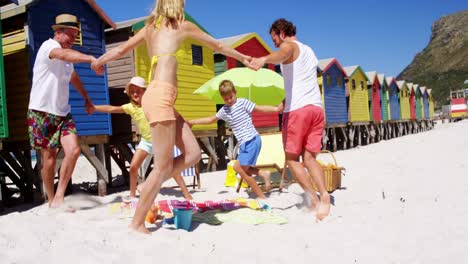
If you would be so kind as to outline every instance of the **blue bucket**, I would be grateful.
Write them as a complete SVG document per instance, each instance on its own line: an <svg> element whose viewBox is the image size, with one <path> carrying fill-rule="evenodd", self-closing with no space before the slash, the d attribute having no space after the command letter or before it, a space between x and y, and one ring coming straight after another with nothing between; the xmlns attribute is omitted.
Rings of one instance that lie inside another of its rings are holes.
<svg viewBox="0 0 468 264"><path fill-rule="evenodd" d="M183 229L189 231L190 231L192 222L192 209L188 209L176 208L174 210L173 208L174 219L174 223L177 229Z"/></svg>

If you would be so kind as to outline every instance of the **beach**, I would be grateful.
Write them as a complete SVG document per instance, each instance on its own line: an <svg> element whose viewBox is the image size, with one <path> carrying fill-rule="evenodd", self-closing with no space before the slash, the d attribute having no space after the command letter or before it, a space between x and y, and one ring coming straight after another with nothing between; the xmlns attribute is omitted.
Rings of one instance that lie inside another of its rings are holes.
<svg viewBox="0 0 468 264"><path fill-rule="evenodd" d="M42 205L25 211L17 212L9 207L9 213L0 217L0 263L158 263L162 262L179 263L450 263L459 263L468 258L466 249L468 237L468 196L464 194L468 187L468 119L454 123L438 123L433 130L334 153L339 165L346 168L346 174L342 180L342 188L333 192L331 214L324 222L316 222L312 214L305 209L301 188L296 184L291 184L281 193L273 189L266 202L272 213L287 220L286 224L267 223L258 225L234 222L212 225L194 222L190 232L167 227L159 221L157 225L148 225L153 233L149 236L135 234L126 228L132 218L122 217L121 213L110 210L110 205L120 202L122 197L128 195L128 190L101 197L78 193L66 197L67 203L81 209L74 214L57 212ZM202 189L191 191L195 201L231 199L240 197L250 198L244 190L237 194L234 188L224 187L226 170L201 174ZM72 178L74 184L96 182L96 173L84 158L80 158ZM183 200L180 190L165 188L156 200L173 199ZM324 154L320 159L327 163L332 160ZM166 186L175 184L169 181Z"/></svg>

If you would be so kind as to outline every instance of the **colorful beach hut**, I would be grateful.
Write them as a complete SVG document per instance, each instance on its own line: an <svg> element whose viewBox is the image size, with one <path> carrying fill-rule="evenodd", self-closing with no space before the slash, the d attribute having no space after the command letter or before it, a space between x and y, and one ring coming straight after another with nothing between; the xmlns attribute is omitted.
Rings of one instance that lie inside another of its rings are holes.
<svg viewBox="0 0 468 264"><path fill-rule="evenodd" d="M345 125L348 121L348 116L346 106L346 101L345 78L347 77L346 73L336 58L330 58L328 59L319 60L318 67L318 81L321 88L322 95L326 118L326 123L328 126L333 125Z"/></svg>
<svg viewBox="0 0 468 264"><path fill-rule="evenodd" d="M421 92L423 101L423 119L428 119L430 118L429 111L429 98L428 94L427 89L425 86L421 86L423 87L420 87Z"/></svg>
<svg viewBox="0 0 468 264"><path fill-rule="evenodd" d="M398 86L394 77L390 77L386 78L388 86L388 90L390 105L390 120L395 121L399 121L401 118L401 114L399 98L399 90Z"/></svg>
<svg viewBox="0 0 468 264"><path fill-rule="evenodd" d="M346 87L347 104L348 112L349 122L354 123L366 123L370 122L367 85L368 80L367 76L360 66L356 65L343 68L347 76L345 79Z"/></svg>
<svg viewBox="0 0 468 264"><path fill-rule="evenodd" d="M253 32L219 39L219 41L231 47L244 54L254 57L261 57L269 54L273 51L258 34ZM252 120L255 126L260 132L265 131L279 131L279 115L276 113L262 113L252 112ZM231 57L227 57L215 51L214 56L214 63L215 75L220 74L230 69L240 67L244 67L244 65ZM275 65L271 64L266 64L265 67L274 71L275 71Z"/></svg>
<svg viewBox="0 0 468 264"><path fill-rule="evenodd" d="M432 119L434 118L435 106L434 100L432 92L432 89L427 89L429 104L429 115L430 119Z"/></svg>
<svg viewBox="0 0 468 264"><path fill-rule="evenodd" d="M38 49L45 40L53 37L53 31L51 27L55 22L55 17L60 14L67 13L77 16L82 33L76 39L73 49L97 57L103 54L105 50L104 39L104 28L116 26L112 21L93 0L62 1L58 0L23 0L16 4L10 4L1 7L1 15L3 30L3 41L2 45L5 68L6 91L9 135L3 139L2 157L10 166L9 174L11 178L17 177L16 183L23 195L23 190L28 189L27 193L32 193L32 181L36 179L35 185L38 190L42 188L39 177L35 177L32 169L28 133L25 118L28 107L32 76L32 69ZM70 85L70 98L71 112L74 117L80 138L80 145L83 153L96 168L102 180L108 180L105 168L96 156L91 151L89 145L106 143L107 137L112 133L109 116L89 116L84 109L84 101L77 91ZM107 82L105 76L97 76L90 68L90 64L75 64L75 70L79 75L91 98L95 104L108 103ZM16 160L20 162L20 166L11 164Z"/></svg>
<svg viewBox="0 0 468 264"><path fill-rule="evenodd" d="M423 99L422 93L418 84L414 84L413 87L414 92L415 90L415 104L416 120L420 121L420 120L424 119Z"/></svg>
<svg viewBox="0 0 468 264"><path fill-rule="evenodd" d="M378 75L376 71L370 71L372 72L367 72L365 73L367 77L368 81L367 80L368 94L369 101L370 119L375 123L379 123L381 120L381 108L380 103L381 101L380 94L381 96L380 85L377 75Z"/></svg>
<svg viewBox="0 0 468 264"><path fill-rule="evenodd" d="M397 81L397 84L400 92L399 93L400 102L401 120L405 121L410 120L410 110L409 95L410 95L408 87L406 81L400 80L402 81Z"/></svg>
<svg viewBox="0 0 468 264"><path fill-rule="evenodd" d="M327 59L319 60L317 70L317 78L321 93L326 122L324 131L325 133L322 144L324 147L329 142L330 144L328 147L334 151L338 150L338 143L341 143L343 149L347 148L347 144L348 138L345 130L348 120L348 116L346 106L346 100L345 79L347 76L341 65L336 58L329 58ZM326 141L328 137L330 140Z"/></svg>
<svg viewBox="0 0 468 264"><path fill-rule="evenodd" d="M378 74L378 78L381 89L381 112L382 120L387 121L390 119L390 107L388 93L388 87L386 79L384 74Z"/></svg>
<svg viewBox="0 0 468 264"><path fill-rule="evenodd" d="M416 119L415 96L415 92L413 88L413 83L407 83L408 91L409 106L410 112L410 120L414 120Z"/></svg>

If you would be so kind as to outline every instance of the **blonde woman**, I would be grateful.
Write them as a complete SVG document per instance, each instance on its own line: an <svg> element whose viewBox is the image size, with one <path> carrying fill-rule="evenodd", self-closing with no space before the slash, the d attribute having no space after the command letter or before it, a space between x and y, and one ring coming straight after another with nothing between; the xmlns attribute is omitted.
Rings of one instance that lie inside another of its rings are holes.
<svg viewBox="0 0 468 264"><path fill-rule="evenodd" d="M183 42L189 38L196 40L226 56L233 57L248 66L251 58L218 41L202 31L199 27L184 18L184 0L160 0L155 2L155 7L148 18L145 27L126 42L109 51L92 64L92 68L98 73L102 73L104 64L122 56L142 43L146 42L151 60L150 81L142 102L143 111L150 124L154 154L157 159L155 159L154 167L143 188L135 214L129 228L142 233L150 233L144 224L145 215L159 192L162 183L174 175L178 174L184 169L197 163L200 158L200 148L190 128L174 107L177 94L177 51ZM180 149L183 154L174 160L172 151L174 144Z"/></svg>

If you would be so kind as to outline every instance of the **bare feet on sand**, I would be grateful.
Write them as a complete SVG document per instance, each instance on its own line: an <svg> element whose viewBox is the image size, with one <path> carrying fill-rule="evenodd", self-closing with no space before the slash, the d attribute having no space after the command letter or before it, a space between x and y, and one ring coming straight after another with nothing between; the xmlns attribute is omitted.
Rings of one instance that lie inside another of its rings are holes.
<svg viewBox="0 0 468 264"><path fill-rule="evenodd" d="M258 175L264 179L264 190L265 192L269 192L271 189L271 173L270 171L260 170L258 174L260 174Z"/></svg>
<svg viewBox="0 0 468 264"><path fill-rule="evenodd" d="M150 235L151 233L145 226L144 224L137 227L135 227L131 224L128 226L131 231L141 234L145 234Z"/></svg>
<svg viewBox="0 0 468 264"><path fill-rule="evenodd" d="M318 210L316 215L317 219L321 221L326 217L329 215L330 209L330 196L328 193L324 193L326 194L321 195Z"/></svg>
<svg viewBox="0 0 468 264"><path fill-rule="evenodd" d="M49 204L49 208L53 210L57 210L59 212L75 213L76 211L76 209L70 206L69 206L62 202L63 203L53 203Z"/></svg>

